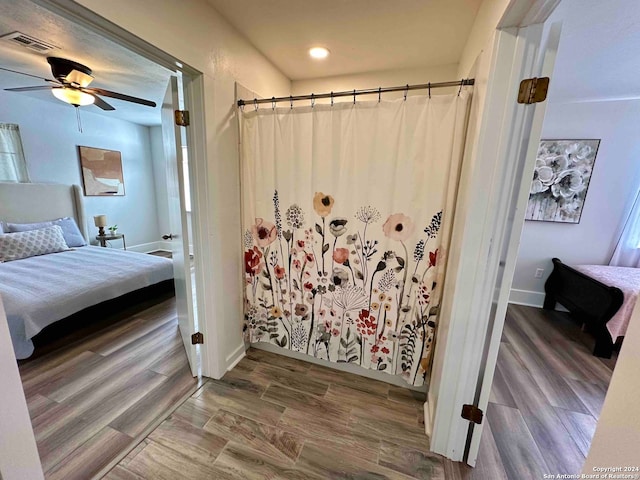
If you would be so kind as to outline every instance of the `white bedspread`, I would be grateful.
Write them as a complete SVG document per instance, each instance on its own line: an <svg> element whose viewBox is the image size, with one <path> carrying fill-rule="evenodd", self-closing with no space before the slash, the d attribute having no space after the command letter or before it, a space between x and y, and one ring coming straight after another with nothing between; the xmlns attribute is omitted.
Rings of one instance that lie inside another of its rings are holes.
<svg viewBox="0 0 640 480"><path fill-rule="evenodd" d="M606 325L614 342L617 338L625 335L633 311L640 291L640 268L594 265L580 265L572 267L577 270L607 285L619 288L623 291L624 300L622 305L615 315L609 320Z"/></svg>
<svg viewBox="0 0 640 480"><path fill-rule="evenodd" d="M172 262L168 259L151 255L100 247L86 246L63 252L24 259L0 264L0 291L6 311L10 331L17 359L28 358L33 352L33 344L30 339L47 326L95 304L118 297L124 294L173 278Z"/></svg>

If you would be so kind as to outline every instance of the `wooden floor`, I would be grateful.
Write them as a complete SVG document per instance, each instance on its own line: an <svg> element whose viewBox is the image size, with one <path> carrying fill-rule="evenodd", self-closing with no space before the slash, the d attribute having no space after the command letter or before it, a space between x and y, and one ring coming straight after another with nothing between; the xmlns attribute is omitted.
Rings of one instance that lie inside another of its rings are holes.
<svg viewBox="0 0 640 480"><path fill-rule="evenodd" d="M114 323L89 335L78 335L60 340L56 349L35 359L20 363L20 371L43 468L47 479L88 480L123 457L166 417L171 410L197 389L197 381L191 375L180 336L178 332L174 298L140 311L138 307L121 313Z"/></svg>
<svg viewBox="0 0 640 480"><path fill-rule="evenodd" d="M354 478L486 480L539 479L546 473L578 473L585 457L616 359L605 362L590 355L593 341L563 314L510 305L476 469L472 469L429 452L423 424L423 396L395 386L254 349L220 381L210 380L199 386L190 374L176 324L174 300L169 300L128 317L108 328L21 365L21 372L43 466L49 479L90 479L125 456L105 477L110 480L135 479L251 479L274 478L301 479Z"/></svg>
<svg viewBox="0 0 640 480"><path fill-rule="evenodd" d="M510 305L502 338L481 447L477 466L469 478L480 479L542 479L544 474L576 474L581 472L610 380L617 353L610 361L591 356L594 339L581 331L579 326L572 322L566 313L545 311L537 308Z"/></svg>
<svg viewBox="0 0 640 480"><path fill-rule="evenodd" d="M510 305L479 457L475 470L428 452L428 438L424 435L422 421L423 397L414 395L408 390L254 349L220 381L209 380L106 476L107 480L176 479L338 479L462 479L466 480L539 479L546 473L578 473L584 460L615 361L603 361L591 356L592 340L563 314Z"/></svg>
<svg viewBox="0 0 640 480"><path fill-rule="evenodd" d="M422 407L425 397L409 390L251 348L243 360L220 381L209 380L105 478L110 479L262 479L266 478L309 479L344 478L386 478L393 479L424 478L445 479L445 462L441 457L428 452L428 439L424 432Z"/></svg>

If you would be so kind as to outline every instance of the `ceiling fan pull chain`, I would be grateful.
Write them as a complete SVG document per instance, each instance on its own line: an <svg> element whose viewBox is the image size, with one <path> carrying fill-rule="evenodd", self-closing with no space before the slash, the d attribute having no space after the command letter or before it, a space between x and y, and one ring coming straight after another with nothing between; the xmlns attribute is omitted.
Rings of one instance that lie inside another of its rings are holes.
<svg viewBox="0 0 640 480"><path fill-rule="evenodd" d="M79 110L78 106L74 106L76 112L78 127L80 133L83 133L81 118L80 113L80 108Z"/></svg>

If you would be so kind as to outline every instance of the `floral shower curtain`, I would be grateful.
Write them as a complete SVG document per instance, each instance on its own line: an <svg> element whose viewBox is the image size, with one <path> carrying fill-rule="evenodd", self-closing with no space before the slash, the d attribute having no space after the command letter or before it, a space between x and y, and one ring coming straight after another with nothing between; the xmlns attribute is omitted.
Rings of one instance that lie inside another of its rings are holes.
<svg viewBox="0 0 640 480"><path fill-rule="evenodd" d="M430 364L445 262L445 248L448 243L468 115L469 93L464 91L457 95L415 96L395 101L341 103L292 108L265 108L243 112L241 134L243 198L245 292L245 332L250 342L265 342L332 362L345 362L403 377L410 385L423 385Z"/></svg>

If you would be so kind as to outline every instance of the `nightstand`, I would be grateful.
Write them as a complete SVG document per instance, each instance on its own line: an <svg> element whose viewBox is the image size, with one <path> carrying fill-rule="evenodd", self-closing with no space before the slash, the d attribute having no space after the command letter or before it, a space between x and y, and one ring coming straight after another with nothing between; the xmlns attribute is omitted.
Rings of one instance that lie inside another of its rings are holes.
<svg viewBox="0 0 640 480"><path fill-rule="evenodd" d="M108 241L117 240L122 240L124 250L126 250L126 242L125 235L123 234L116 234L114 235L109 234L105 235L98 235L94 238L100 242L101 247L107 247L107 243Z"/></svg>

